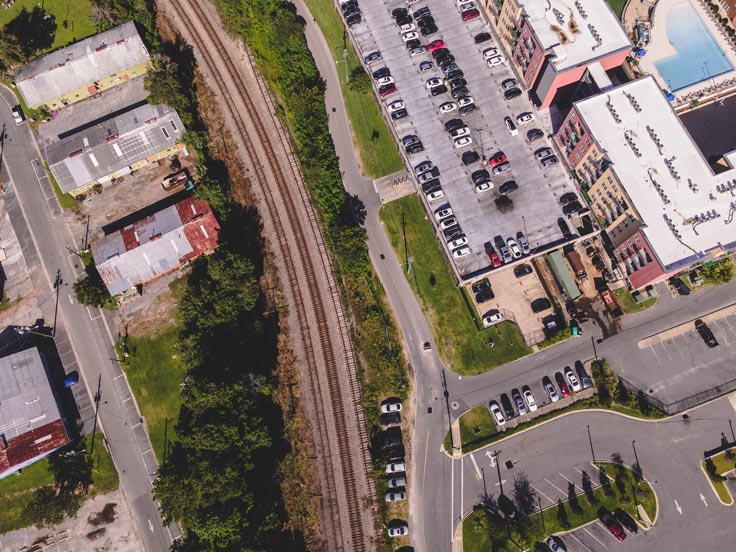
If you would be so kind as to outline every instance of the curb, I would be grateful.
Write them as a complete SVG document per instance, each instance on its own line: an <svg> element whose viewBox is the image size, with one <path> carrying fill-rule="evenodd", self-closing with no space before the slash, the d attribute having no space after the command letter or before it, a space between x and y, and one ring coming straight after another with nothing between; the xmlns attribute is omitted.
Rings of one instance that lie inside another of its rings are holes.
<svg viewBox="0 0 736 552"><path fill-rule="evenodd" d="M722 501L717 491L713 482L707 473L704 465L705 461L705 457L701 457L698 461L698 466L700 470L705 477L709 485L715 496L722 505L728 507L733 506L734 502L734 498L729 489L724 485L724 487L727 493L731 498L731 503L726 503ZM735 471L733 470L729 470L726 474Z"/></svg>

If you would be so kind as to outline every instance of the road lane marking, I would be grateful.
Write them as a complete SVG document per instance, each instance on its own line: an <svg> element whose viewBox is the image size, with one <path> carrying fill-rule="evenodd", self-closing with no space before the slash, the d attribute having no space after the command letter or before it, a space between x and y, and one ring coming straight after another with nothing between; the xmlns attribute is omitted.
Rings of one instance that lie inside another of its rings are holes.
<svg viewBox="0 0 736 552"><path fill-rule="evenodd" d="M544 480L557 490L564 496L562 497L567 497L567 493L555 485L547 479L545 478Z"/></svg>
<svg viewBox="0 0 736 552"><path fill-rule="evenodd" d="M460 498L459 518L462 522L462 516L464 501L464 480L463 473L464 473L463 469L464 457L461 457L460 476L461 479L460 484L461 495Z"/></svg>
<svg viewBox="0 0 736 552"><path fill-rule="evenodd" d="M123 404L124 403L128 401L132 400L132 397L128 397L128 398L122 400Z"/></svg>
<svg viewBox="0 0 736 552"><path fill-rule="evenodd" d="M569 533L569 537L570 536L575 540L584 548L589 552L591 552L593 551L589 548L577 538L574 534L575 533Z"/></svg>
<svg viewBox="0 0 736 552"><path fill-rule="evenodd" d="M74 304L73 301L71 294L68 294L67 296L70 303L71 304L73 305Z"/></svg>
<svg viewBox="0 0 736 552"><path fill-rule="evenodd" d="M124 376L124 374L120 373L122 374L118 374L120 375L114 377L113 379L116 380Z"/></svg>
<svg viewBox="0 0 736 552"><path fill-rule="evenodd" d="M700 494L700 498L703 503L707 508L708 506L708 505L706 501L706 497L701 493Z"/></svg>
<svg viewBox="0 0 736 552"><path fill-rule="evenodd" d="M587 533L594 539L602 546L607 549L607 546L600 540L591 533L588 529L584 527L583 530ZM606 530L608 529L606 528L605 528Z"/></svg>
<svg viewBox="0 0 736 552"><path fill-rule="evenodd" d="M538 489L536 488L532 485L530 485L535 492L539 494L545 498L552 504L556 504L556 501L555 501L550 498L545 494Z"/></svg>
<svg viewBox="0 0 736 552"><path fill-rule="evenodd" d="M682 509L677 500L674 500L675 508L680 515L682 515Z"/></svg>
<svg viewBox="0 0 736 552"><path fill-rule="evenodd" d="M451 470L451 531L450 535L451 537L450 542L454 544L454 466L456 460L452 459Z"/></svg>
<svg viewBox="0 0 736 552"><path fill-rule="evenodd" d="M426 431L425 438L425 449L423 470L422 477L422 489L424 489L426 477L426 471L427 459L429 440L429 430ZM424 508L421 509L422 523L422 537L424 541L424 549L427 550L426 543L426 533L424 521Z"/></svg>
<svg viewBox="0 0 736 552"><path fill-rule="evenodd" d="M492 467L496 467L496 456L490 451L486 451L485 455L490 459L490 466Z"/></svg>
<svg viewBox="0 0 736 552"><path fill-rule="evenodd" d="M473 464L476 475L476 477L479 481L482 477L480 471L472 453L469 455Z"/></svg>
<svg viewBox="0 0 736 552"><path fill-rule="evenodd" d="M93 321L94 321L98 319L102 316L100 311L98 311L98 315L95 317L92 316L92 312L88 305L86 307L90 320Z"/></svg>

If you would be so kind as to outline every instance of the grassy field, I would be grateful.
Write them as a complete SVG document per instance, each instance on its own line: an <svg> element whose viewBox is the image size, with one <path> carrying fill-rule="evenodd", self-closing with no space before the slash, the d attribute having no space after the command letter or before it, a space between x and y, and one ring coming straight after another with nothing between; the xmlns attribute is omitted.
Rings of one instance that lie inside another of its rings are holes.
<svg viewBox="0 0 736 552"><path fill-rule="evenodd" d="M463 375L479 374L517 359L531 352L524 344L516 327L510 322L504 322L487 329L479 329L473 313L451 275L419 200L414 194L384 205L379 212L387 233L400 261L412 256L411 274L407 275L408 280L419 299L431 328L440 355L453 372ZM494 348L489 348L489 338L493 340ZM402 231L402 218L404 222L405 240Z"/></svg>
<svg viewBox="0 0 736 552"><path fill-rule="evenodd" d="M330 47L334 59L338 62L338 73L354 140L357 146L364 174L370 178L378 178L399 171L404 167L395 143L380 112L373 94L369 91L365 92L352 90L345 82L346 73L343 61L343 52L345 44L344 26L331 0L306 0L307 5L322 31ZM348 55L347 61L348 74L360 65L349 43L347 47Z"/></svg>
<svg viewBox="0 0 736 552"><path fill-rule="evenodd" d="M479 405L468 411L461 416L459 420L463 452L469 452L483 446L490 441L492 437L498 432L488 408L484 405ZM473 431L478 427L478 432Z"/></svg>
<svg viewBox="0 0 736 552"><path fill-rule="evenodd" d="M649 308L656 304L658 297L653 297L639 303L636 302L630 292L625 288L620 288L618 289L612 290L618 299L624 313L627 314L640 312Z"/></svg>
<svg viewBox="0 0 736 552"><path fill-rule="evenodd" d="M91 0L44 0L42 5L46 13L54 16L57 25L54 42L51 49L55 49L95 34L96 30L91 18L91 11L92 7ZM35 6L42 4L37 0L16 0L11 9L0 9L0 27L4 26L18 15L23 8L31 12Z"/></svg>
<svg viewBox="0 0 736 552"><path fill-rule="evenodd" d="M19 476L12 475L0 480L0 501L2 505L2 515L0 515L0 534L19 529L28 525L23 520L23 511L31 498L33 490L45 485L50 485L54 483L54 478L49 469L48 459L43 459L25 468ZM118 487L118 477L111 458L103 444L103 434L98 430L95 439L93 474L94 483L90 490L89 498L99 494L110 493ZM87 451L91 450L89 441L91 437L87 436Z"/></svg>
<svg viewBox="0 0 736 552"><path fill-rule="evenodd" d="M514 539L522 544L521 548L531 548L534 542L541 541L548 535L562 532L590 523L598 518L598 510L602 507L612 512L617 508L621 508L628 512L634 519L638 519L636 504L641 504L652 521L656 515L656 503L654 494L649 484L642 480L637 480L634 473L626 467L607 463L597 464L613 481L609 481L609 490L608 495L601 486L575 497L574 504L568 500L530 516L525 523L512 525L511 533ZM471 513L463 522L463 548L465 552L498 551L518 551L520 547L508 540L503 522L483 510L479 509ZM587 471L591 479L591 486L598 485L601 477L594 467ZM619 475L616 481L617 470ZM525 529L519 528L525 525Z"/></svg>
<svg viewBox="0 0 736 552"><path fill-rule="evenodd" d="M146 423L150 439L159 463L163 463L165 433L170 441L175 433L173 428L176 424L181 403L180 396L180 384L184 381L185 367L177 356L176 344L178 329L173 325L150 337L128 337L129 356L123 365L127 378Z"/></svg>
<svg viewBox="0 0 736 552"><path fill-rule="evenodd" d="M625 6L627 0L607 0L609 4L619 19L621 19L623 10Z"/></svg>

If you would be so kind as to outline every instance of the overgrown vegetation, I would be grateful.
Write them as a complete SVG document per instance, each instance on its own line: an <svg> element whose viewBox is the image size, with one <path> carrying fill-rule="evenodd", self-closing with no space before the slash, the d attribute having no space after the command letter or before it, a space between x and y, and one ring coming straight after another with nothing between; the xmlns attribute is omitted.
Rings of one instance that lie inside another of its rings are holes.
<svg viewBox="0 0 736 552"><path fill-rule="evenodd" d="M114 298L111 297L94 263L90 263L85 268L85 276L72 284L73 289L77 302L81 304L102 308L114 308L116 304Z"/></svg>
<svg viewBox="0 0 736 552"><path fill-rule="evenodd" d="M718 285L732 281L734 277L734 263L732 257L728 257L719 261L706 264L701 267L701 271L706 283Z"/></svg>
<svg viewBox="0 0 736 552"><path fill-rule="evenodd" d="M20 475L6 477L0 481L0 500L3 505L0 520L0 534L26 527L30 524L35 524L40 526L58 523L66 516L74 516L84 500L96 495L112 492L118 485L118 479L111 458L103 444L104 436L99 430L95 438L94 455L91 446L91 436L87 436L79 442L67 446L49 456L23 469Z"/></svg>
<svg viewBox="0 0 736 552"><path fill-rule="evenodd" d="M614 453L611 463L599 463L582 472L580 483L569 482L567 490L567 500L559 499L556 505L547 507L540 514L536 490L529 483L524 474L520 474L515 477L510 495L519 510L519 517L510 523L508 529L499 514L495 496L482 497L481 501L463 522L463 549L467 552L479 552L489 550L509 552L532 548L535 542L543 541L548 535L570 530L596 520L604 510L611 512L620 507L635 519L639 519L636 505L641 503L651 521L656 517L656 502L652 488L639 474L623 465L618 454ZM578 495L577 488L583 489Z"/></svg>
<svg viewBox="0 0 736 552"><path fill-rule="evenodd" d="M431 328L440 355L453 372L463 375L473 375L485 372L531 353L531 349L525 347L517 328L512 322L505 321L490 328L482 328L476 316L474 309L465 298L452 277L423 208L415 194L383 205L380 214L392 245L407 270L407 279L419 299Z"/></svg>

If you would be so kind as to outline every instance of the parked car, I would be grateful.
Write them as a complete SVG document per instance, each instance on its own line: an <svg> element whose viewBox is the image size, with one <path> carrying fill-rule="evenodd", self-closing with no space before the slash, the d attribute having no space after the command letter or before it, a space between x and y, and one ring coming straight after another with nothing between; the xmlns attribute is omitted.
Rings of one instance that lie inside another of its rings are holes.
<svg viewBox="0 0 736 552"><path fill-rule="evenodd" d="M485 42L491 39L491 35L489 33L485 32L481 32L481 33L475 35L474 38L474 42L477 44L484 42Z"/></svg>
<svg viewBox="0 0 736 552"><path fill-rule="evenodd" d="M511 169L511 164L508 162L504 163L502 163L494 167L493 167L492 171L494 175L497 175L507 171Z"/></svg>
<svg viewBox="0 0 736 552"><path fill-rule="evenodd" d="M447 88L445 85L441 85L435 87L430 90L430 94L434 97L434 96L438 96L447 92Z"/></svg>
<svg viewBox="0 0 736 552"><path fill-rule="evenodd" d="M426 87L429 91L430 90L439 86L442 86L442 83L440 79L436 77L435 77L428 79L426 82Z"/></svg>
<svg viewBox="0 0 736 552"><path fill-rule="evenodd" d="M394 413L382 414L379 419L382 426L388 427L392 427L400 424L401 418L400 414L397 412L392 412Z"/></svg>
<svg viewBox="0 0 736 552"><path fill-rule="evenodd" d="M526 385L522 387L522 393L525 401L530 412L536 411L538 407L537 403L531 390L529 386Z"/></svg>
<svg viewBox="0 0 736 552"><path fill-rule="evenodd" d="M546 546L548 547L551 552L567 552L567 549L564 544L559 537L553 536L549 536L545 541Z"/></svg>
<svg viewBox="0 0 736 552"><path fill-rule="evenodd" d="M477 107L475 103L471 103L460 107L458 111L461 116L465 116L475 111Z"/></svg>
<svg viewBox="0 0 736 552"><path fill-rule="evenodd" d="M515 124L513 122L511 118L512 117L506 116L504 119L504 123L506 127L512 136L518 135L518 131Z"/></svg>
<svg viewBox="0 0 736 552"><path fill-rule="evenodd" d="M487 182L491 179L490 174L487 170L483 169L479 169L471 173L471 180L475 185L485 182Z"/></svg>
<svg viewBox="0 0 736 552"><path fill-rule="evenodd" d="M502 81L501 86L504 91L514 88L518 87L518 81L514 78L509 78Z"/></svg>
<svg viewBox="0 0 736 552"><path fill-rule="evenodd" d="M463 0L460 6L461 13L472 10L477 9L477 7L474 1L472 0Z"/></svg>
<svg viewBox="0 0 736 552"><path fill-rule="evenodd" d="M388 488L396 488L405 487L407 483L407 481L405 477L396 477L392 478L388 478L387 484Z"/></svg>
<svg viewBox="0 0 736 552"><path fill-rule="evenodd" d="M471 137L469 136L464 136L454 140L454 146L457 150L458 149L469 146L473 141Z"/></svg>
<svg viewBox="0 0 736 552"><path fill-rule="evenodd" d="M470 132L470 131L469 127L465 126L464 126L449 132L450 136L455 139L460 138L465 136L469 136Z"/></svg>
<svg viewBox="0 0 736 552"><path fill-rule="evenodd" d="M378 91L381 97L385 97L396 92L397 90L394 84L388 84L390 85L381 86Z"/></svg>
<svg viewBox="0 0 736 552"><path fill-rule="evenodd" d="M516 121L519 126L524 125L529 123L534 119L534 115L531 113L524 113L517 116Z"/></svg>
<svg viewBox="0 0 736 552"><path fill-rule="evenodd" d="M498 56L498 48L494 47L490 47L485 49L484 49L482 53L483 57L484 60L488 60L490 58L496 56Z"/></svg>
<svg viewBox="0 0 736 552"><path fill-rule="evenodd" d="M507 394L503 392L500 396L501 404L507 420L513 419L516 415L511 402Z"/></svg>
<svg viewBox="0 0 736 552"><path fill-rule="evenodd" d="M399 17L404 17L408 15L408 11L406 8L400 7L399 7L392 9L391 16L395 19Z"/></svg>
<svg viewBox="0 0 736 552"><path fill-rule="evenodd" d="M499 250L503 259L504 263L509 263L513 261L513 257L511 253L506 245L500 245Z"/></svg>
<svg viewBox="0 0 736 552"><path fill-rule="evenodd" d="M443 235L444 235L448 243L458 238L463 235L462 231L460 226L458 226L449 228L443 231Z"/></svg>
<svg viewBox="0 0 736 552"><path fill-rule="evenodd" d="M426 61L422 61L419 65L419 68L420 72L425 72L432 69L434 65L431 61L425 60Z"/></svg>
<svg viewBox="0 0 736 552"><path fill-rule="evenodd" d="M402 39L405 43L410 41L419 39L419 35L420 36L417 32L413 31L409 31L402 34Z"/></svg>
<svg viewBox="0 0 736 552"><path fill-rule="evenodd" d="M457 110L457 105L453 102L449 101L441 104L439 107L440 112L444 114L451 113L451 112Z"/></svg>
<svg viewBox="0 0 736 552"><path fill-rule="evenodd" d="M695 328L701 337L708 347L713 348L717 347L719 344L716 339L714 335L708 325L701 319L697 319L695 322Z"/></svg>
<svg viewBox="0 0 736 552"><path fill-rule="evenodd" d="M385 402L385 403L381 405L381 413L402 412L402 405L400 401L396 400L390 400Z"/></svg>
<svg viewBox="0 0 736 552"><path fill-rule="evenodd" d="M384 86L394 84L394 79L392 76L388 75L377 79L376 83L380 88L380 86Z"/></svg>
<svg viewBox="0 0 736 552"><path fill-rule="evenodd" d="M417 179L419 183L424 183L436 178L440 175L440 170L436 166L431 169L419 175Z"/></svg>
<svg viewBox="0 0 736 552"><path fill-rule="evenodd" d="M522 90L518 88L510 88L512 89L505 90L504 93L504 98L507 100L513 99L522 95Z"/></svg>
<svg viewBox="0 0 736 552"><path fill-rule="evenodd" d="M482 319L484 327L489 327L501 321L502 317L498 309L492 309L483 315Z"/></svg>
<svg viewBox="0 0 736 552"><path fill-rule="evenodd" d="M517 241L524 255L530 255L531 251L527 240L522 232L517 232Z"/></svg>
<svg viewBox="0 0 736 552"><path fill-rule="evenodd" d="M489 166L494 167L500 164L506 163L508 161L507 157L503 151L498 151L492 155L489 159Z"/></svg>
<svg viewBox="0 0 736 552"><path fill-rule="evenodd" d="M408 113L406 109L402 109L391 113L391 119L394 120L399 120L404 118L408 116Z"/></svg>
<svg viewBox="0 0 736 552"><path fill-rule="evenodd" d="M559 163L559 160L557 156L553 155L550 156L545 158L541 160L541 162L542 166L546 168L552 166L553 166Z"/></svg>
<svg viewBox="0 0 736 552"><path fill-rule="evenodd" d="M582 390L582 387L579 381L575 375L572 369L567 365L564 370L564 376L573 392L578 392Z"/></svg>
<svg viewBox="0 0 736 552"><path fill-rule="evenodd" d="M539 139L544 137L544 133L541 129L535 128L533 128L527 131L527 139L529 142L533 142Z"/></svg>
<svg viewBox="0 0 736 552"><path fill-rule="evenodd" d="M512 399L516 405L519 415L525 415L527 412L527 408L518 389L514 388L511 392Z"/></svg>
<svg viewBox="0 0 736 552"><path fill-rule="evenodd" d="M427 161L423 161L414 167L415 176L416 175L418 175L424 172L431 170L434 166L433 162L429 160L425 160Z"/></svg>
<svg viewBox="0 0 736 552"><path fill-rule="evenodd" d="M454 258L461 258L466 256L470 254L470 250L467 246L463 246L453 251L452 253Z"/></svg>
<svg viewBox="0 0 736 552"><path fill-rule="evenodd" d="M583 207L579 201L575 201L567 204L563 207L562 211L565 216L571 216L579 211L583 209Z"/></svg>
<svg viewBox="0 0 736 552"><path fill-rule="evenodd" d="M423 7L419 8L413 12L413 15L415 19L420 19L424 17L430 16L431 14L430 8L426 7Z"/></svg>
<svg viewBox="0 0 736 552"><path fill-rule="evenodd" d="M680 278L676 276L671 276L668 281L672 285L679 295L686 296L690 294L690 289Z"/></svg>
<svg viewBox="0 0 736 552"><path fill-rule="evenodd" d="M608 512L601 513L600 520L604 525L613 535L618 541L623 541L626 537L625 533L620 523Z"/></svg>
<svg viewBox="0 0 736 552"><path fill-rule="evenodd" d="M407 536L409 535L409 529L407 524L402 524L404 525L399 525L392 527L388 529L388 536L392 538Z"/></svg>
<svg viewBox="0 0 736 552"><path fill-rule="evenodd" d="M25 116L23 112L22 107L18 104L11 108L11 112L15 121L16 125L22 124L25 120Z"/></svg>
<svg viewBox="0 0 736 552"><path fill-rule="evenodd" d="M461 88L456 88L451 91L451 96L455 99L457 100L468 95L469 94L469 90L465 87L459 87Z"/></svg>
<svg viewBox="0 0 736 552"><path fill-rule="evenodd" d="M386 493L385 497L385 501L388 502L402 501L406 499L406 491L394 491Z"/></svg>
<svg viewBox="0 0 736 552"><path fill-rule="evenodd" d="M473 150L469 150L471 151L466 151L462 154L461 158L463 165L467 166L478 161L480 158L479 154Z"/></svg>
<svg viewBox="0 0 736 552"><path fill-rule="evenodd" d="M542 382L544 390L548 397L551 402L557 402L560 398L557 392L548 376L544 376Z"/></svg>
<svg viewBox="0 0 736 552"><path fill-rule="evenodd" d="M533 272L533 270L531 266L527 264L522 264L514 267L514 274L516 278L520 278Z"/></svg>
<svg viewBox="0 0 736 552"><path fill-rule="evenodd" d="M560 205L564 207L565 206L569 204L577 201L577 197L575 193L571 192L567 192L560 197L559 202L560 200Z"/></svg>
<svg viewBox="0 0 736 552"><path fill-rule="evenodd" d="M411 52L413 50L420 48L422 48L422 54L425 50L423 48L419 39L413 39L406 42L405 43L407 50Z"/></svg>
<svg viewBox="0 0 736 552"><path fill-rule="evenodd" d="M553 150L549 147L545 147L538 149L535 153L535 158L540 161L545 158L553 154Z"/></svg>
<svg viewBox="0 0 736 552"><path fill-rule="evenodd" d="M506 421L504 417L500 407L496 401L492 400L490 403L490 410L495 421L497 425L501 426L505 424Z"/></svg>
<svg viewBox="0 0 736 552"><path fill-rule="evenodd" d="M492 288L488 278L485 278L471 285L471 291L475 294Z"/></svg>
<svg viewBox="0 0 736 552"><path fill-rule="evenodd" d="M464 21L468 21L473 19L479 17L480 13L477 9L473 9L462 12L462 20Z"/></svg>
<svg viewBox="0 0 736 552"><path fill-rule="evenodd" d="M500 185L497 193L503 195L507 195L512 192L518 190L518 184L514 180L510 180Z"/></svg>
<svg viewBox="0 0 736 552"><path fill-rule="evenodd" d="M390 114L391 113L406 108L406 104L400 98L399 100L395 100L388 104L387 108Z"/></svg>
<svg viewBox="0 0 736 552"><path fill-rule="evenodd" d="M504 57L500 55L496 55L496 56L491 57L486 60L487 65L491 68L504 64L506 61L505 57Z"/></svg>
<svg viewBox="0 0 736 552"><path fill-rule="evenodd" d="M426 52L426 48L422 46L416 46L418 47L414 47L409 50L410 57L415 57L419 55L421 55Z"/></svg>
<svg viewBox="0 0 736 552"><path fill-rule="evenodd" d="M406 466L405 462L401 461L399 462L394 462L387 464L386 469L386 474L402 473L406 472Z"/></svg>
<svg viewBox="0 0 736 552"><path fill-rule="evenodd" d="M631 533L638 533L638 525L634 519L624 510L618 507L613 513L614 518L624 527Z"/></svg>
<svg viewBox="0 0 736 552"><path fill-rule="evenodd" d="M583 389L591 388L592 382L590 378L586 372L582 362L578 360L575 363L575 368Z"/></svg>
<svg viewBox="0 0 736 552"><path fill-rule="evenodd" d="M432 192L426 195L428 201L433 202L438 200L444 197L444 193L443 190L439 189L437 190Z"/></svg>
<svg viewBox="0 0 736 552"><path fill-rule="evenodd" d="M444 219L442 219L439 223L440 228L444 230L445 229L457 225L457 221L455 217L451 216Z"/></svg>
<svg viewBox="0 0 736 552"><path fill-rule="evenodd" d="M436 210L434 214L436 220L441 220L452 215L453 211L451 207L449 206L445 206L447 207L442 207Z"/></svg>
<svg viewBox="0 0 736 552"><path fill-rule="evenodd" d="M570 396L571 392L564 379L561 373L559 371L555 373L555 380L560 390L560 392L563 398Z"/></svg>
<svg viewBox="0 0 736 552"><path fill-rule="evenodd" d="M487 182L482 182L476 185L475 186L475 192L477 193L481 193L487 191L488 191L494 188L494 184L489 181L485 181Z"/></svg>
<svg viewBox="0 0 736 552"><path fill-rule="evenodd" d="M522 252L514 238L510 237L506 239L506 243L512 253L514 258L519 258L522 256Z"/></svg>
<svg viewBox="0 0 736 552"><path fill-rule="evenodd" d="M572 239L573 235L568 226L566 221L562 217L558 218L558 226L565 239L567 240Z"/></svg>
<svg viewBox="0 0 736 552"><path fill-rule="evenodd" d="M452 249L456 249L461 247L467 245L468 241L466 237L464 236L459 236L448 243L448 247L452 250Z"/></svg>

